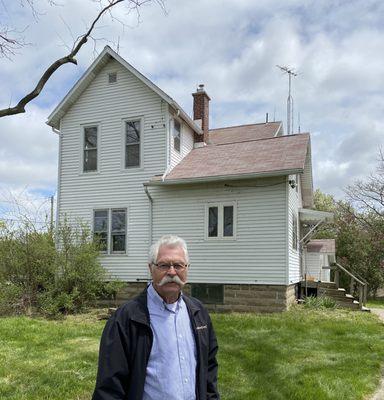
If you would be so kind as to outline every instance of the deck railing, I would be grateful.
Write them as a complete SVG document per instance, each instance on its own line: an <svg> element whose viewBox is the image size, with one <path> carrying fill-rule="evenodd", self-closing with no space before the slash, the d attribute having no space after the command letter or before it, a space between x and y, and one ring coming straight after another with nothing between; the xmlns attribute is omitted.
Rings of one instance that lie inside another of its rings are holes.
<svg viewBox="0 0 384 400"><path fill-rule="evenodd" d="M334 271L334 281L337 287L339 287L340 277L340 273L341 271L347 274L351 278L350 289L350 294L353 295L355 283L359 284L358 285L359 293L359 306L361 310L366 304L367 299L368 285L366 281L362 278L356 274L351 273L351 272L341 265L335 262L331 266Z"/></svg>

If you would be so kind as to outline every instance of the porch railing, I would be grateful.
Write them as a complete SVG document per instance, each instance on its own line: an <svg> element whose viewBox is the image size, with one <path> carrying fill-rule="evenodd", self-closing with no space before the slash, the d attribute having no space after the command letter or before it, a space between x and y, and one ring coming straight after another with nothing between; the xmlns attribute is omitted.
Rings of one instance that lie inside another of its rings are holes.
<svg viewBox="0 0 384 400"><path fill-rule="evenodd" d="M366 304L367 300L368 285L366 281L357 274L352 273L344 267L336 262L331 264L331 266L334 271L334 282L339 289L340 277L340 271L345 273L351 278L350 287L350 294L354 296L354 288L356 282L358 284L359 296L359 306L361 310Z"/></svg>

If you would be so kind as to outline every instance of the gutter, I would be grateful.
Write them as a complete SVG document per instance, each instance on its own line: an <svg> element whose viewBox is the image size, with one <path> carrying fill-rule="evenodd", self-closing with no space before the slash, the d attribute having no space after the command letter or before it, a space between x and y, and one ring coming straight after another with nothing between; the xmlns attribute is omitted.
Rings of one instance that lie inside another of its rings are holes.
<svg viewBox="0 0 384 400"><path fill-rule="evenodd" d="M240 180L254 178L264 178L269 177L284 176L303 172L304 171L300 168L297 169L258 173L248 174L229 175L225 175L205 177L201 177L180 179L175 179L163 180L163 179L156 181L150 181L142 184L145 186L173 185L183 184L198 183L234 180Z"/></svg>
<svg viewBox="0 0 384 400"><path fill-rule="evenodd" d="M153 199L150 194L148 190L148 188L145 183L143 185L144 189L149 201L149 220L148 239L148 251L149 251L152 244L152 240L153 220Z"/></svg>

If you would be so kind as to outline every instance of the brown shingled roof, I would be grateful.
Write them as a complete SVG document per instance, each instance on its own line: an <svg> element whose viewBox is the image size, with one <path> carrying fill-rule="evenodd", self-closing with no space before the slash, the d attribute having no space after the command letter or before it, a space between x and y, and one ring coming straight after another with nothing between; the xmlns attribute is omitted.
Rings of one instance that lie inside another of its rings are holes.
<svg viewBox="0 0 384 400"><path fill-rule="evenodd" d="M218 145L210 145L200 148L193 149L165 178L165 183L172 183L172 181L193 180L209 180L220 177L227 177L243 175L250 176L263 174L286 173L288 174L293 171L302 171L304 167L309 140L309 133L276 137L269 139L265 139Z"/></svg>
<svg viewBox="0 0 384 400"><path fill-rule="evenodd" d="M220 144L237 142L270 138L274 137L278 131L281 125L281 122L271 122L267 123L262 123L229 127L214 129L209 130L209 139L212 144Z"/></svg>

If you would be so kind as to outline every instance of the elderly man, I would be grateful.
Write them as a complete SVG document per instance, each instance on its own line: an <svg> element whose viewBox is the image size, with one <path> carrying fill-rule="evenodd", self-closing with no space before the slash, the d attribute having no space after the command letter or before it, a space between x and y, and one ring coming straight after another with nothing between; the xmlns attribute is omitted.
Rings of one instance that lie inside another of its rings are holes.
<svg viewBox="0 0 384 400"><path fill-rule="evenodd" d="M119 308L107 323L101 339L98 374L93 400L125 399L130 400L195 400L220 399L217 389L217 366L216 355L218 346L209 315L206 310L198 300L182 294L181 290L187 281L189 262L187 247L185 241L177 236L166 235L150 248L149 265L152 281L145 291Z"/></svg>

